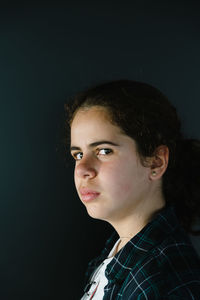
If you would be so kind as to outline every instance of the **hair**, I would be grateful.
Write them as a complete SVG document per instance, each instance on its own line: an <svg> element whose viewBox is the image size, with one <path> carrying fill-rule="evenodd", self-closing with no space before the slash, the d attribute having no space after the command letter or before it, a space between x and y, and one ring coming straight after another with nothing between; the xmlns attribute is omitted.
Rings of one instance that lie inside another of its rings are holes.
<svg viewBox="0 0 200 300"><path fill-rule="evenodd" d="M163 94L157 89L146 83L129 80L119 80L105 83L91 87L84 91L77 93L69 103L65 104L67 132L67 137L70 138L70 126L78 110L98 106L104 107L109 114L110 118L110 122L120 127L124 133L135 140L141 161L145 162L145 158L154 156L156 148L161 145L166 145L169 150L169 161L167 169L162 178L162 192L165 199L166 205L173 205L180 223L186 231L192 234L200 234L200 231L193 228L200 217L200 177L199 173L200 167L200 141L196 139L185 139L181 131L181 123L175 108Z"/></svg>

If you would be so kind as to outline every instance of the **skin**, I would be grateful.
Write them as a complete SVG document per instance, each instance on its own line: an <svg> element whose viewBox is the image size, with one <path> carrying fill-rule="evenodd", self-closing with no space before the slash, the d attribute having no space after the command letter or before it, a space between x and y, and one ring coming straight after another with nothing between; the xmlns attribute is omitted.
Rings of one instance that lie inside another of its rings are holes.
<svg viewBox="0 0 200 300"><path fill-rule="evenodd" d="M121 242L118 247L118 251L136 234L150 221L154 213L163 207L165 203L161 190L162 176L167 167L169 154L167 146L160 146L157 150L154 157L147 158L148 166L143 166L136 149L136 144L134 140L122 132L120 128L109 121L109 116L104 108L95 106L91 108L77 111L71 125L71 153L75 160L74 178L77 191L80 198L86 208L89 215L94 218L104 220L110 223L118 233L121 238ZM101 193L96 199L85 203L79 190L84 187ZM90 145L100 141L106 141L116 144L112 145L106 143L95 145ZM157 174L152 174L153 170Z"/></svg>

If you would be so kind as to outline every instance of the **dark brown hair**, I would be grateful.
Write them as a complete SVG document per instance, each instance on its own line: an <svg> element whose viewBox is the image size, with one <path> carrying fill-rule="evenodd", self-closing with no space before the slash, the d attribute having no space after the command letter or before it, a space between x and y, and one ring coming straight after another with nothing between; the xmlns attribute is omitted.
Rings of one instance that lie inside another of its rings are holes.
<svg viewBox="0 0 200 300"><path fill-rule="evenodd" d="M103 106L109 113L111 122L118 126L129 136L135 140L140 157L144 161L146 157L153 156L157 147L161 145L166 145L169 149L169 163L166 171L163 176L162 185L162 191L167 205L174 205L177 216L182 226L189 232L195 234L200 234L200 232L194 230L193 226L200 216L200 177L199 173L200 167L200 144L199 140L191 139L185 139L181 131L181 124L175 108L163 94L157 89L148 84L140 82L128 80L119 80L117 81L107 82L90 88L75 95L70 103L65 104L65 108L67 116L66 124L68 129L70 129L70 125L76 113L80 108L96 106ZM70 130L67 130L68 137L70 137Z"/></svg>

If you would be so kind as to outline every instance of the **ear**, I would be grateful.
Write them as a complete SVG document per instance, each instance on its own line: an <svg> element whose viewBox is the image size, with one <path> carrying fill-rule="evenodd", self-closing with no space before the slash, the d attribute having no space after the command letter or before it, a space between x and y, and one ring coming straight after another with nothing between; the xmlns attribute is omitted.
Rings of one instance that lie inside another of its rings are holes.
<svg viewBox="0 0 200 300"><path fill-rule="evenodd" d="M159 145L161 146L157 147L151 160L150 170L150 174L149 175L150 180L156 180L160 179L166 170L168 165L169 157L169 150L167 146L165 145Z"/></svg>

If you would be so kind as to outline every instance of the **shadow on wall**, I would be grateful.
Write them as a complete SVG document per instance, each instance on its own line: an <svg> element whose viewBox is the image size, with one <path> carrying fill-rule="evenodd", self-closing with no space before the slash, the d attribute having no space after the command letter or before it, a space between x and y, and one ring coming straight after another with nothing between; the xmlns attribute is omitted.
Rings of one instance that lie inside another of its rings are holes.
<svg viewBox="0 0 200 300"><path fill-rule="evenodd" d="M200 240L199 236L190 235L190 237L191 241L199 256L200 258Z"/></svg>

